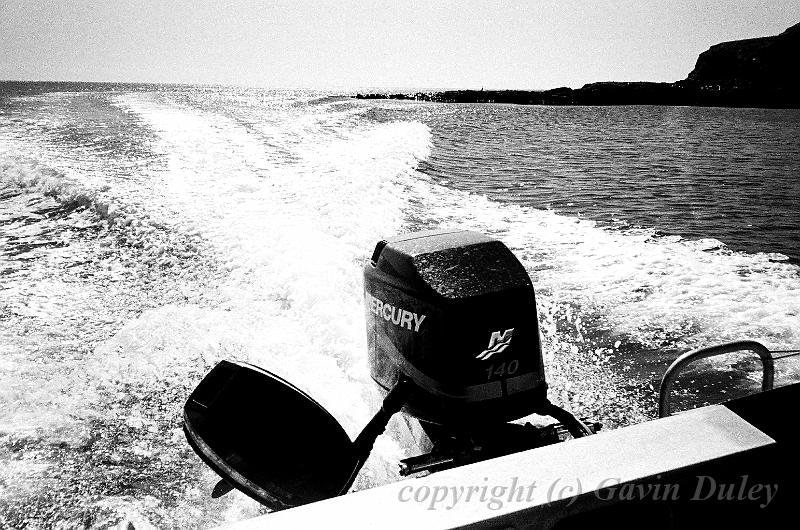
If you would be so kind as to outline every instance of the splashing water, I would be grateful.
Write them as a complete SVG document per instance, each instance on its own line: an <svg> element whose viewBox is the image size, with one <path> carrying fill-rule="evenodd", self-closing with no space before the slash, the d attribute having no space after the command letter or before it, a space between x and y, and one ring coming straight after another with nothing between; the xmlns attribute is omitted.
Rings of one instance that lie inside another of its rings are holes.
<svg viewBox="0 0 800 530"><path fill-rule="evenodd" d="M288 379L323 403L353 438L380 405L380 396L367 375L360 267L378 240L398 232L445 226L478 230L506 241L531 273L537 293L549 381L555 398L613 426L652 417L652 375L673 353L711 342L746 337L759 339L772 347L796 347L800 328L800 275L797 268L774 254L733 252L718 241L659 236L650 228L616 230L588 220L470 193L418 170L431 156L434 135L424 112L386 119L382 104L320 97L312 93L193 87L119 87L111 89L62 91L0 100L0 319L0 520L5 526L124 527L207 527L263 513L255 502L236 492L216 501L208 496L217 478L189 449L180 430L182 404L195 384L220 359L233 358L259 365ZM396 460L417 453L415 429L395 418L361 474L356 489L397 480ZM796 380L796 369L787 364L780 375Z"/></svg>

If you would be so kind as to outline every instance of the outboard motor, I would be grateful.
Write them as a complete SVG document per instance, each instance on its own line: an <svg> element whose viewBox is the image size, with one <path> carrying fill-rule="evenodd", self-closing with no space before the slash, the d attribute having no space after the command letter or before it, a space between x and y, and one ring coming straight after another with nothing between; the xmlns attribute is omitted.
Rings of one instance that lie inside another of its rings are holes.
<svg viewBox="0 0 800 530"><path fill-rule="evenodd" d="M401 461L401 474L435 471L559 441L561 431L505 423L535 413L557 417L575 437L592 433L584 424L548 401L533 285L523 266L502 242L473 231L431 231L402 235L379 243L364 270L368 348L371 376L385 392L404 381L410 382L402 411L418 419L434 446L431 453Z"/></svg>
<svg viewBox="0 0 800 530"><path fill-rule="evenodd" d="M432 231L403 235L379 243L364 270L364 282L370 373L385 394L382 406L353 442L331 414L310 396L279 377L257 367L234 361L221 361L198 385L184 406L184 431L191 446L210 467L223 477L211 495L220 496L236 487L272 509L282 509L346 493L392 415L400 410L419 420L431 443L430 452L401 461L400 474L430 472L561 441L568 431L574 438L591 434L594 430L547 400L534 291L526 270L503 243L479 233L464 231ZM535 413L552 416L561 423L542 427L508 422Z"/></svg>
<svg viewBox="0 0 800 530"><path fill-rule="evenodd" d="M546 400L546 389L533 286L523 266L503 243L476 232L437 231L404 235L379 243L364 272L369 363L372 378L385 390L391 389L403 376L415 383L403 411L421 420L441 425L473 426L517 419L541 409Z"/></svg>

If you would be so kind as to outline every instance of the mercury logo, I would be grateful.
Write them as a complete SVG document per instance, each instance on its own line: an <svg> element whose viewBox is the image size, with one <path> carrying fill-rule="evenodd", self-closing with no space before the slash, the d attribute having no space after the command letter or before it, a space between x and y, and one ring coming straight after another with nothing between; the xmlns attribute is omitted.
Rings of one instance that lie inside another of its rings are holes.
<svg viewBox="0 0 800 530"><path fill-rule="evenodd" d="M481 360L487 360L496 354L505 351L510 345L514 329L513 327L501 333L499 330L492 333L487 349L476 356L476 359Z"/></svg>
<svg viewBox="0 0 800 530"><path fill-rule="evenodd" d="M367 310L400 327L404 327L417 333L426 316L425 314L419 315L383 301L366 292Z"/></svg>

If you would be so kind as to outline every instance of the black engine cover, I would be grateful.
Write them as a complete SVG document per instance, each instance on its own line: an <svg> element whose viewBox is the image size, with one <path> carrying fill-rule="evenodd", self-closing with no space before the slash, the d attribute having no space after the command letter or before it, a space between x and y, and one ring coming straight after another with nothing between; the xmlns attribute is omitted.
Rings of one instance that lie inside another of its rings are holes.
<svg viewBox="0 0 800 530"><path fill-rule="evenodd" d="M408 399L405 412L422 420L447 425L471 425L504 422L530 414L546 401L546 389L533 285L523 266L503 243L479 233L464 231L432 231L402 235L379 243L364 272L368 348L371 376L386 391L403 375L412 380L417 388Z"/></svg>

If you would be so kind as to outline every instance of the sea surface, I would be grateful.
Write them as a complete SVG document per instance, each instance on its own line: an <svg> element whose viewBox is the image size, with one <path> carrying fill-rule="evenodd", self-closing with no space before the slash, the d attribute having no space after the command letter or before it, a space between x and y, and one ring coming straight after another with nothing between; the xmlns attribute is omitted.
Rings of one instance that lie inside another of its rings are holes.
<svg viewBox="0 0 800 530"><path fill-rule="evenodd" d="M538 107L353 100L333 93L199 86L29 83L0 83L0 528L203 528L256 516L266 510L237 491L217 500L209 495L218 478L192 453L181 432L181 410L190 391L217 361L228 357L257 364L286 378L322 402L353 437L379 407L381 398L367 374L361 268L378 240L397 233L436 228L476 229L505 241L527 268L536 289L550 399L613 428L655 417L658 382L670 360L692 348L742 338L757 339L773 350L800 349L800 110L655 107ZM759 388L760 365L744 355L698 364L676 386L677 407L688 408ZM416 426L396 417L354 486L358 490L398 479L396 460L419 453ZM795 357L777 361L777 385L800 380L800 365Z"/></svg>

